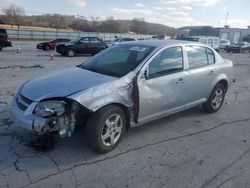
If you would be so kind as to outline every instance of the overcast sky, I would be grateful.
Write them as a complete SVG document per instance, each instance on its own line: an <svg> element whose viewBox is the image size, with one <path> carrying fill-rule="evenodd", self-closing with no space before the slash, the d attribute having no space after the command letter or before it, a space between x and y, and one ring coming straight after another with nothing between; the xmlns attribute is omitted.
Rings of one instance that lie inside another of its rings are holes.
<svg viewBox="0 0 250 188"><path fill-rule="evenodd" d="M143 18L149 22L159 23L175 27L195 25L201 25L222 26L224 25L227 12L229 12L228 20L227 24L231 27L235 27L246 28L250 23L250 0L0 0L0 7L2 8L12 3L24 8L26 13L30 15L32 14L51 13L59 13L69 15L75 15L79 14L86 17L94 16L103 19L108 16L112 16L116 19L124 19Z"/></svg>

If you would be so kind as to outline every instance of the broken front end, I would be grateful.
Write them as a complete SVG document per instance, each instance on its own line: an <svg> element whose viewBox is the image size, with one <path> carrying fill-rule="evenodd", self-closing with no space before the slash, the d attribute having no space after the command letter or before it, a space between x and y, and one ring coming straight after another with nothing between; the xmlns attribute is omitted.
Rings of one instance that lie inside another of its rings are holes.
<svg viewBox="0 0 250 188"><path fill-rule="evenodd" d="M47 99L39 102L35 102L30 100L18 93L12 103L12 112L16 125L20 126L23 128L28 129L37 133L40 135L44 134L48 134L57 132L62 137L71 136L75 129L77 121L78 122L84 123L91 112L87 109L84 109L80 104L75 101L71 99L63 98L59 98Z"/></svg>

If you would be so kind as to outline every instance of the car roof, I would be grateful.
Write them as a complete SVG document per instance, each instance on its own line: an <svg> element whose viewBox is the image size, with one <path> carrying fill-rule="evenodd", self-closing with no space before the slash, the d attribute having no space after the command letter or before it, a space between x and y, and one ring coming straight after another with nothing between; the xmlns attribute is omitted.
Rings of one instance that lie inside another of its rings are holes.
<svg viewBox="0 0 250 188"><path fill-rule="evenodd" d="M195 45L199 44L200 45L204 45L204 44L197 42L188 41L178 40L137 40L139 41L126 42L127 44L142 45L149 46L153 46L158 48L170 46L181 45L190 45L195 44ZM125 44L124 42L123 44Z"/></svg>

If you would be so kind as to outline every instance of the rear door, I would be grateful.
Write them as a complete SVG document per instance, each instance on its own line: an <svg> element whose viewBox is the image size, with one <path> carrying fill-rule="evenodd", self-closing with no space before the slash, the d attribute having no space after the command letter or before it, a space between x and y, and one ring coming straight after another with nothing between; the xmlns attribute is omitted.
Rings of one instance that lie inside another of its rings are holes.
<svg viewBox="0 0 250 188"><path fill-rule="evenodd" d="M75 47L75 51L80 54L89 54L89 46L90 42L89 41L89 37L85 37L81 39L76 43Z"/></svg>
<svg viewBox="0 0 250 188"><path fill-rule="evenodd" d="M90 37L89 40L90 38L89 48L89 52L92 54L98 53L102 48L103 47L102 42L101 40L95 37Z"/></svg>
<svg viewBox="0 0 250 188"><path fill-rule="evenodd" d="M212 91L214 81L218 73L217 69L218 69L215 63L215 56L212 50L206 47L201 46L197 45L187 45L189 46L185 46L186 55L188 62L188 66L186 71L188 75L188 81L190 86L191 86L186 92L186 93L189 97L188 101L195 101L203 99L205 99L210 96L211 89Z"/></svg>

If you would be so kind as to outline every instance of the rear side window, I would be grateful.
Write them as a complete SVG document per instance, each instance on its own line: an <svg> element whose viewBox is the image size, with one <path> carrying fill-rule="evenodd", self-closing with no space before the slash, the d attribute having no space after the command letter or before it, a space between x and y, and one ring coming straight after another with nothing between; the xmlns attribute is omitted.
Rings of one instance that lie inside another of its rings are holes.
<svg viewBox="0 0 250 188"><path fill-rule="evenodd" d="M208 48L207 48L200 46L186 46L186 50L188 58L189 66L190 69L196 68L208 65L209 64L213 64L215 61L214 53Z"/></svg>
<svg viewBox="0 0 250 188"><path fill-rule="evenodd" d="M95 38L90 38L90 43L100 43L101 41L99 39Z"/></svg>
<svg viewBox="0 0 250 188"><path fill-rule="evenodd" d="M208 39L208 45L212 45L213 43L213 39Z"/></svg>
<svg viewBox="0 0 250 188"><path fill-rule="evenodd" d="M200 39L200 42L206 44L206 39Z"/></svg>
<svg viewBox="0 0 250 188"><path fill-rule="evenodd" d="M89 43L89 38L84 38L79 41L82 43Z"/></svg>
<svg viewBox="0 0 250 188"><path fill-rule="evenodd" d="M214 39L214 43L215 45L219 45L219 39Z"/></svg>

